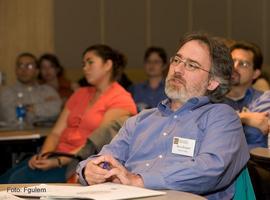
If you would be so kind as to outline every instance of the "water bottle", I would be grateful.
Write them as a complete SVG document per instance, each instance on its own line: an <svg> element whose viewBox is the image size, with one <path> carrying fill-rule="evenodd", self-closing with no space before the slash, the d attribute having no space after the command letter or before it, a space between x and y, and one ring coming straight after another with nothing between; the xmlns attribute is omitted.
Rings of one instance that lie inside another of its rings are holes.
<svg viewBox="0 0 270 200"><path fill-rule="evenodd" d="M16 110L16 114L18 125L19 127L23 128L25 123L26 113L26 108L23 103L23 93L21 92L20 91L17 95L17 101Z"/></svg>

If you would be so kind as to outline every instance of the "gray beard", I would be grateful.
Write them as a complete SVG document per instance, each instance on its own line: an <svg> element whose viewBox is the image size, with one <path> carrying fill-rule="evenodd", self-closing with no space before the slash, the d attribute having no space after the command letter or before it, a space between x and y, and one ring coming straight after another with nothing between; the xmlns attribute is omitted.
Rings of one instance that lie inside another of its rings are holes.
<svg viewBox="0 0 270 200"><path fill-rule="evenodd" d="M190 97L186 96L188 95L183 95L183 93L181 91L176 89L177 88L173 88L170 86L167 85L169 84L166 84L165 89L165 93L171 100L176 101L183 103L187 102L188 101Z"/></svg>

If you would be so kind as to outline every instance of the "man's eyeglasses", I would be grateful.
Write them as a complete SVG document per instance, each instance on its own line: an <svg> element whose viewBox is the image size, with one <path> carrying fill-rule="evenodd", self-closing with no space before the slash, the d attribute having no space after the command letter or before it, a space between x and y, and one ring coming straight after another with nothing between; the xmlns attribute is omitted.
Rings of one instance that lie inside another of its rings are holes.
<svg viewBox="0 0 270 200"><path fill-rule="evenodd" d="M37 66L33 63L18 63L17 66L18 69L33 69Z"/></svg>
<svg viewBox="0 0 270 200"><path fill-rule="evenodd" d="M211 74L211 72L202 68L199 64L188 59L182 59L182 58L178 56L174 56L170 58L170 62L173 66L177 66L181 63L183 63L186 70L190 71L194 71L199 69Z"/></svg>
<svg viewBox="0 0 270 200"><path fill-rule="evenodd" d="M243 68L248 68L253 66L253 64L247 61L238 59L233 59L234 63L234 67L235 66Z"/></svg>

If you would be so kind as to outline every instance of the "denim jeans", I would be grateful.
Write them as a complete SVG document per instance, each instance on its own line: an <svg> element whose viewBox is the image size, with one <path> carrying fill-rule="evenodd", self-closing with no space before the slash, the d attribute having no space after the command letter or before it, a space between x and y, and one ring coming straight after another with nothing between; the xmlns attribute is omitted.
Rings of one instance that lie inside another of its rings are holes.
<svg viewBox="0 0 270 200"><path fill-rule="evenodd" d="M65 177L66 167L64 166L60 168L55 168L45 171L36 169L34 170L29 167L28 164L29 159L26 159L14 167L10 169L0 176L0 184L15 183L62 183L66 181Z"/></svg>

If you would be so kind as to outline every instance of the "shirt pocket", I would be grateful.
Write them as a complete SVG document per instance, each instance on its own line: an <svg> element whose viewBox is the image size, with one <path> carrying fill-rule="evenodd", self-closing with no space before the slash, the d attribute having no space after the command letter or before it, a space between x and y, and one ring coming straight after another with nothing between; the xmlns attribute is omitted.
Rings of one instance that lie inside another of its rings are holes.
<svg viewBox="0 0 270 200"><path fill-rule="evenodd" d="M197 124L193 124L193 126L188 126L188 125L184 127L179 130L177 130L173 137L179 137L187 139L195 140L195 145L193 157L194 157L199 154L200 147L205 135L205 130ZM173 140L172 141L173 143Z"/></svg>

